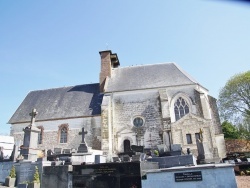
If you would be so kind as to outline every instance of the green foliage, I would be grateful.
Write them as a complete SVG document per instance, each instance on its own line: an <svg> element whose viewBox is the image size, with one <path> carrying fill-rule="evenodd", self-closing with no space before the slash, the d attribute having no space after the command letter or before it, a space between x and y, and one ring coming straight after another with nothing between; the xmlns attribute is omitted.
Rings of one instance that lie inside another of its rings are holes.
<svg viewBox="0 0 250 188"><path fill-rule="evenodd" d="M238 124L250 118L250 71L248 71L243 73L237 74L229 79L226 84L222 89L220 92L218 102L219 111L222 119L225 120L233 122L234 124Z"/></svg>
<svg viewBox="0 0 250 188"><path fill-rule="evenodd" d="M238 139L240 138L239 133L237 129L238 128L236 128L230 123L226 121L225 120L222 124L222 130L224 134L225 139Z"/></svg>
<svg viewBox="0 0 250 188"><path fill-rule="evenodd" d="M244 127L246 126L241 125L241 124L236 127L237 126L235 126L231 123L227 121L224 121L222 124L222 130L224 134L225 139L239 139L250 140L250 134L249 130Z"/></svg>
<svg viewBox="0 0 250 188"><path fill-rule="evenodd" d="M40 183L40 180L38 168L39 167L35 166L35 171L33 181L35 183Z"/></svg>
<svg viewBox="0 0 250 188"><path fill-rule="evenodd" d="M11 167L13 168L11 168L9 176L12 178L16 178L16 171L14 166Z"/></svg>

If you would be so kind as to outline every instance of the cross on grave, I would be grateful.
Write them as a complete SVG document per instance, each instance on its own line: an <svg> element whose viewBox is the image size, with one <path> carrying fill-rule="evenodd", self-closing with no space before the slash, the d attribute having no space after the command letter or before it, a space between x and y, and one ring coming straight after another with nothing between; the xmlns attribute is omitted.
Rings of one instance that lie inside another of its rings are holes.
<svg viewBox="0 0 250 188"><path fill-rule="evenodd" d="M82 132L79 132L79 135L82 135L82 139L81 143L85 143L85 134L89 133L86 131L84 131L84 127L82 127Z"/></svg>
<svg viewBox="0 0 250 188"><path fill-rule="evenodd" d="M89 133L86 131L84 131L84 127L82 127L82 132L79 132L79 135L82 135L82 141L79 147L78 148L77 154L78 153L87 153L88 151L88 147L86 143L85 142L85 134Z"/></svg>
<svg viewBox="0 0 250 188"><path fill-rule="evenodd" d="M37 109L33 109L31 113L28 114L31 116L31 126L34 125L35 121L35 118L38 113L36 110Z"/></svg>

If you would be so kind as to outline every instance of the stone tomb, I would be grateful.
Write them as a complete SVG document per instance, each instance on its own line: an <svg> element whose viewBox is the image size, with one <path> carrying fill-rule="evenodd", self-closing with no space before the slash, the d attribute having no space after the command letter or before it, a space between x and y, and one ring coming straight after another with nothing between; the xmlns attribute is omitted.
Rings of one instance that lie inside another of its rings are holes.
<svg viewBox="0 0 250 188"><path fill-rule="evenodd" d="M73 187L76 188L80 187L97 188L101 187L102 188L109 188L113 187L118 188L125 188L132 187L141 188L141 179L140 166L140 162L131 162L125 163L110 163L90 165L77 166L73 166Z"/></svg>
<svg viewBox="0 0 250 188"><path fill-rule="evenodd" d="M179 166L196 165L196 158L192 155L178 155L176 156L158 157L148 158L147 161L152 162L158 162L159 164L159 168L167 168Z"/></svg>

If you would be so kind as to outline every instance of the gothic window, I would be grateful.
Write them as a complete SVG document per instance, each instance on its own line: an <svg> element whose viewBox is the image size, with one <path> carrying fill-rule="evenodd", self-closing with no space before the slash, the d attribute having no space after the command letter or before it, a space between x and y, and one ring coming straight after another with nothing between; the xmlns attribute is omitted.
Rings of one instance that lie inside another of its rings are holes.
<svg viewBox="0 0 250 188"><path fill-rule="evenodd" d="M186 134L187 144L192 144L192 141L191 134Z"/></svg>
<svg viewBox="0 0 250 188"><path fill-rule="evenodd" d="M184 116L189 113L189 107L186 101L181 97L180 96L174 104L174 108L175 116L176 121L183 117Z"/></svg>
<svg viewBox="0 0 250 188"><path fill-rule="evenodd" d="M135 119L134 117L133 124L135 127L139 127L143 126L144 122L143 118L139 117L136 117Z"/></svg>
<svg viewBox="0 0 250 188"><path fill-rule="evenodd" d="M59 139L60 143L67 143L68 137L68 125L66 124L62 124L64 125L59 126Z"/></svg>
<svg viewBox="0 0 250 188"><path fill-rule="evenodd" d="M36 128L40 129L40 132L38 134L38 144L42 144L43 142L43 136L44 130L43 126L39 126Z"/></svg>

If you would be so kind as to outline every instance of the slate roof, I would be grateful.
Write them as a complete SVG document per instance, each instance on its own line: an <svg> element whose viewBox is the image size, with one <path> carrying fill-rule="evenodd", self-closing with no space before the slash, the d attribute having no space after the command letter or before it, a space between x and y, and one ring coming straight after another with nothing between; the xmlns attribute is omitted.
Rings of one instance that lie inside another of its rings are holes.
<svg viewBox="0 0 250 188"><path fill-rule="evenodd" d="M32 119L29 115L33 108L37 109L38 114L36 117L36 121L43 120L57 119L87 116L101 115L101 104L103 96L104 95L100 95L99 87L99 83L94 84L82 85L43 90L32 91L29 93L11 118L8 123L28 122Z"/></svg>
<svg viewBox="0 0 250 188"><path fill-rule="evenodd" d="M116 68L112 69L112 76L108 80L105 90L105 92L123 91L128 90L133 90L151 88L165 87L182 85L197 84L199 83L174 63L164 63L160 64L144 65L139 66L135 66L120 68Z"/></svg>

